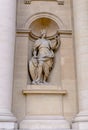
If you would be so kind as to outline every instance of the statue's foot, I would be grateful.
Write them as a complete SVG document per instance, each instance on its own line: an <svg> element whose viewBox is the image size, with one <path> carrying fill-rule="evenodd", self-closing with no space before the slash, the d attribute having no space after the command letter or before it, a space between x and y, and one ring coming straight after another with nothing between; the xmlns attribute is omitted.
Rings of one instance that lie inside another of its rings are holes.
<svg viewBox="0 0 88 130"><path fill-rule="evenodd" d="M37 79L37 80L32 81L32 84L36 85L37 83L37 85L43 83L39 80L41 79Z"/></svg>
<svg viewBox="0 0 88 130"><path fill-rule="evenodd" d="M39 79L35 80L35 83L39 85L40 83L41 85L41 81L42 80Z"/></svg>
<svg viewBox="0 0 88 130"><path fill-rule="evenodd" d="M43 84L48 85L49 83L45 81L43 81Z"/></svg>
<svg viewBox="0 0 88 130"><path fill-rule="evenodd" d="M35 85L37 84L36 81L32 81L32 84Z"/></svg>
<svg viewBox="0 0 88 130"><path fill-rule="evenodd" d="M37 85L35 84L40 85L48 85L49 83L45 81L42 81L38 79L34 81L32 81L33 86L34 85Z"/></svg>
<svg viewBox="0 0 88 130"><path fill-rule="evenodd" d="M38 86L39 85L43 85L44 83L40 81L37 81Z"/></svg>

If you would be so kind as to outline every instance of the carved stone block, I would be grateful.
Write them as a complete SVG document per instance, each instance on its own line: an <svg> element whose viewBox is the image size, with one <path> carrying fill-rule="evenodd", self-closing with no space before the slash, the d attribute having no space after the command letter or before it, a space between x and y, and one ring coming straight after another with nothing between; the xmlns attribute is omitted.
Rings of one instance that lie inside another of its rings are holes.
<svg viewBox="0 0 88 130"><path fill-rule="evenodd" d="M31 4L31 1L33 0L24 0L24 4Z"/></svg>
<svg viewBox="0 0 88 130"><path fill-rule="evenodd" d="M58 5L64 5L64 0L57 0Z"/></svg>
<svg viewBox="0 0 88 130"><path fill-rule="evenodd" d="M32 1L55 1L59 4L57 5L64 5L64 0L24 0L24 4L31 4Z"/></svg>

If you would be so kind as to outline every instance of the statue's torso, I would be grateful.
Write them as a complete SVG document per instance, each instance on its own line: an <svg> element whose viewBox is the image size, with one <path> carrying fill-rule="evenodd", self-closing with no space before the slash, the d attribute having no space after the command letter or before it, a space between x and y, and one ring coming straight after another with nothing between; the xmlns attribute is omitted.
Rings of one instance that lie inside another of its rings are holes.
<svg viewBox="0 0 88 130"><path fill-rule="evenodd" d="M50 41L45 39L38 39L35 44L36 44L40 45L38 47L38 57L54 57L54 54L51 48L50 47Z"/></svg>

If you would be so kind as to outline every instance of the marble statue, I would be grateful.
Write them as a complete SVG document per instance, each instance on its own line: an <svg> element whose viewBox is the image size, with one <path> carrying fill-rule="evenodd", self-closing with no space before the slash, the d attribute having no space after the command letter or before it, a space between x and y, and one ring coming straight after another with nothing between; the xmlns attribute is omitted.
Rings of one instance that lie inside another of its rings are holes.
<svg viewBox="0 0 88 130"><path fill-rule="evenodd" d="M55 38L55 42L53 43L49 40L46 39L46 30L42 30L41 33L41 37L36 40L34 45L33 48L33 54L32 58L29 62L29 69L30 75L32 79L32 84L46 84L51 70L53 66L55 51L56 49L60 47L60 35L57 35Z"/></svg>

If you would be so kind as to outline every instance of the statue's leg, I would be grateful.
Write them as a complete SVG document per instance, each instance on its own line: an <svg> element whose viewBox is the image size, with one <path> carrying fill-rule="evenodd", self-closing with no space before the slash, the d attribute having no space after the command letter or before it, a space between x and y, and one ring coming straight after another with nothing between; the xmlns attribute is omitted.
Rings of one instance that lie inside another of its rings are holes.
<svg viewBox="0 0 88 130"><path fill-rule="evenodd" d="M36 82L35 82L37 78L37 64L35 63L37 63L36 59L34 59L32 58L30 62L29 60L29 72L32 80L32 84L36 84Z"/></svg>
<svg viewBox="0 0 88 130"><path fill-rule="evenodd" d="M39 61L38 67L37 76L38 76L36 81L37 83L41 83L42 79L43 71L43 61Z"/></svg>
<svg viewBox="0 0 88 130"><path fill-rule="evenodd" d="M43 82L45 83L47 80L49 76L49 72L50 74L49 69L50 67L49 66L46 62L44 65L44 78Z"/></svg>

